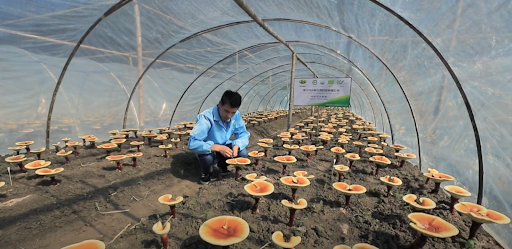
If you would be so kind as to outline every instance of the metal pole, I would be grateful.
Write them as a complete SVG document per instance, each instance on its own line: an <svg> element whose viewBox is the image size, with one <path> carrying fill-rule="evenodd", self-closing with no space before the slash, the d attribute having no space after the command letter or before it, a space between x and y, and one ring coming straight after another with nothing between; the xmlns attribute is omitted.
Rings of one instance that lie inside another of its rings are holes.
<svg viewBox="0 0 512 249"><path fill-rule="evenodd" d="M288 115L287 130L291 128L292 118L292 114L294 95L294 84L295 72L296 56L296 52L292 53L292 66L291 70L290 89L289 102L288 111Z"/></svg>
<svg viewBox="0 0 512 249"><path fill-rule="evenodd" d="M134 0L134 11L136 26L136 37L137 45L138 73L138 77L142 76L143 70L143 63L142 44L141 33L140 14L139 7L137 1L138 0ZM139 120L138 119L139 127L143 127L145 118L144 112L143 93L143 83L141 78L138 89L138 98L139 106L138 104L139 112L139 116L138 114Z"/></svg>

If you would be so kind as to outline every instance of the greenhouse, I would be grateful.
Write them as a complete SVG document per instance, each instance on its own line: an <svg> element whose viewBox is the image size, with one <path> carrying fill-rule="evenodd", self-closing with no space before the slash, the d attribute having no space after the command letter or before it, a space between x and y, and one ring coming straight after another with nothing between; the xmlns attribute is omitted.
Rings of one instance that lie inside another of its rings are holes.
<svg viewBox="0 0 512 249"><path fill-rule="evenodd" d="M357 248L359 242L377 248L512 248L512 193L512 99L512 70L512 5L511 1L417 0L182 0L0 0L0 244L13 248L61 248L84 241L84 248ZM242 100L235 117L241 118L249 134L246 158L227 160L231 174L201 186L199 182L201 156L193 153L190 145L202 114L222 106L227 89L238 93ZM295 81L320 79L342 79L350 79L348 106L299 104ZM219 224L223 240L204 235L217 233L212 224ZM424 208L432 201L432 209Z"/></svg>

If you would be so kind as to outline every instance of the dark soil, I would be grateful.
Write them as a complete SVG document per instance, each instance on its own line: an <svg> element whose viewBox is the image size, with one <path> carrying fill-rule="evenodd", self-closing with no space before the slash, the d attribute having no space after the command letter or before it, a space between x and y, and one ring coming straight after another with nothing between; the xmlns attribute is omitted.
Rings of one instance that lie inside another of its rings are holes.
<svg viewBox="0 0 512 249"><path fill-rule="evenodd" d="M177 218L173 220L169 240L169 248L219 248L202 241L198 235L198 229L205 220L222 215L240 216L250 224L251 231L248 239L230 248L261 248L269 242L273 231L281 230L287 235L294 234L302 237L302 242L295 248L331 248L338 244L352 245L363 241L381 248L405 248L420 235L410 227L407 216L411 210L400 197L410 193L433 199L438 207L429 213L439 216L456 226L460 231L459 235L446 239L429 239L425 248L447 249L452 248L464 248L469 230L470 220L448 212L449 197L441 191L438 195L430 194L434 183L425 184L425 178L416 166L406 163L403 168L399 168L397 159L392 159L392 165L380 170L380 176L389 175L396 176L403 180L404 184L393 189L391 197L385 197L386 188L374 174L375 166L366 159L370 156L365 154L345 176L346 183L364 185L368 190L365 194L351 197L351 209L345 208L345 197L331 186L338 179L331 172L334 155L327 149L333 146L332 142L314 156L309 164L305 160L305 154L301 151L292 151L299 161L288 167L289 174L296 170L305 170L316 176L307 187L298 190L297 197L306 199L309 205L306 209L297 211L294 228L287 227L289 212L280 201L291 197L291 189L279 182L281 167L272 157L286 154L275 134L286 129L286 117L260 126L247 128L251 133L251 141L248 150L262 150L256 144L259 138L274 138L274 146L270 151L271 158L262 158L262 165L257 168L250 166L243 170L242 175L254 172L269 177L276 188L274 193L262 199L259 206L259 214L252 215L250 209L255 200L242 188L248 181L235 182L233 175L222 178L218 177L208 185L198 185L199 170L195 156L185 148L174 149L169 152L170 158L164 158L162 150L157 147L142 147L143 156L138 159L138 167L134 169L130 160L123 161L123 172L115 172L116 164L106 160L104 151L92 148L79 148L80 156L70 156L71 163L66 165L64 159L56 156L53 150L42 154L42 158L53 162L49 168L64 167L64 171L56 177L61 184L53 186L48 178L38 178L32 170L23 175L13 164L13 186L9 184L7 169L10 165L0 158L0 181L5 181L6 185L0 189L0 248L58 248L88 239L97 239L108 243L128 225L127 230L106 248L161 248L160 240L150 229L159 218L165 220L169 217L169 207L159 203L158 197L165 194L186 197L177 207ZM502 248L481 228L478 237L480 243L474 248ZM113 154L125 154L134 149L125 144L122 151ZM294 124L308 115L304 113L294 116ZM23 197L28 197L12 205L8 201ZM105 214L99 212L129 210L124 212ZM350 144L347 148L351 153L357 150ZM391 157L392 151L386 147L386 156ZM264 248L279 248L271 243ZM319 141L308 141L313 144Z"/></svg>

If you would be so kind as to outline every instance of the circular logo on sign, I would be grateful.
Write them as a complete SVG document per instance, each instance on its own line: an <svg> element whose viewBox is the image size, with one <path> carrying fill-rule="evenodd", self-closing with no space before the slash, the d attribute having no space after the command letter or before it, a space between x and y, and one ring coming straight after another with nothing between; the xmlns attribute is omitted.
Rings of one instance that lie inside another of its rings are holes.
<svg viewBox="0 0 512 249"><path fill-rule="evenodd" d="M317 80L313 80L312 83L313 85L317 85Z"/></svg>
<svg viewBox="0 0 512 249"><path fill-rule="evenodd" d="M326 83L323 81L321 81L320 84L323 85Z"/></svg>

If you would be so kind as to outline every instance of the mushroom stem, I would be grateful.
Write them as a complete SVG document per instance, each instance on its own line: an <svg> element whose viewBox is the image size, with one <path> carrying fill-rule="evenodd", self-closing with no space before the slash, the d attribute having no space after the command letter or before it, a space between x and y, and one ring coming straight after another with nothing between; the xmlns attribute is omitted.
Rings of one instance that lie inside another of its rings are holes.
<svg viewBox="0 0 512 249"><path fill-rule="evenodd" d="M229 246L223 246L222 249L229 249Z"/></svg>
<svg viewBox="0 0 512 249"><path fill-rule="evenodd" d="M344 177L343 173L339 172L338 175L338 182L341 182L343 177Z"/></svg>
<svg viewBox="0 0 512 249"><path fill-rule="evenodd" d="M74 146L74 155L77 156L79 155L79 153L76 146Z"/></svg>
<svg viewBox="0 0 512 249"><path fill-rule="evenodd" d="M251 209L252 214L258 214L259 212L258 206L260 198L261 197L254 197L255 201L255 202Z"/></svg>
<svg viewBox="0 0 512 249"><path fill-rule="evenodd" d="M265 147L264 152L266 157L269 158L270 157L269 152L270 151L266 148Z"/></svg>
<svg viewBox="0 0 512 249"><path fill-rule="evenodd" d="M327 140L322 140L322 146L324 146L324 148L327 144Z"/></svg>
<svg viewBox="0 0 512 249"><path fill-rule="evenodd" d="M307 154L307 158L306 162L309 163L310 163L311 159L312 158L311 153L308 152Z"/></svg>
<svg viewBox="0 0 512 249"><path fill-rule="evenodd" d="M61 150L60 146L56 145L55 146L55 151L58 152ZM19 155L19 150L18 153Z"/></svg>
<svg viewBox="0 0 512 249"><path fill-rule="evenodd" d="M37 154L37 159L40 160L41 160L41 153L37 153L36 156Z"/></svg>
<svg viewBox="0 0 512 249"><path fill-rule="evenodd" d="M239 181L241 173L240 175L240 173L241 167L237 166L235 166L235 181Z"/></svg>
<svg viewBox="0 0 512 249"><path fill-rule="evenodd" d="M25 150L26 148L26 154L30 154L30 147L28 146L26 146Z"/></svg>
<svg viewBox="0 0 512 249"><path fill-rule="evenodd" d="M69 164L70 162L69 157L67 156L65 156L66 163Z"/></svg>
<svg viewBox="0 0 512 249"><path fill-rule="evenodd" d="M377 165L375 172L375 176L378 176L379 171L379 167Z"/></svg>
<svg viewBox="0 0 512 249"><path fill-rule="evenodd" d="M351 195L345 195L346 202L346 206L347 208L351 208L350 205L350 199Z"/></svg>
<svg viewBox="0 0 512 249"><path fill-rule="evenodd" d="M340 155L338 154L336 154L336 163L340 162Z"/></svg>
<svg viewBox="0 0 512 249"><path fill-rule="evenodd" d="M107 156L110 156L110 151L108 149L106 152Z"/></svg>
<svg viewBox="0 0 512 249"><path fill-rule="evenodd" d="M386 185L387 189L387 193L386 197L389 197L390 193L390 192L393 187L392 185Z"/></svg>
<svg viewBox="0 0 512 249"><path fill-rule="evenodd" d="M135 168L137 167L137 161L136 157L133 157L132 160L134 169Z"/></svg>
<svg viewBox="0 0 512 249"><path fill-rule="evenodd" d="M256 158L255 161L254 165L257 166L261 165L260 164L259 158Z"/></svg>
<svg viewBox="0 0 512 249"><path fill-rule="evenodd" d="M315 155L318 155L318 150L319 149L315 150Z"/></svg>
<svg viewBox="0 0 512 249"><path fill-rule="evenodd" d="M297 188L292 188L292 194L291 199L292 197L292 202L295 202L296 198L296 196Z"/></svg>
<svg viewBox="0 0 512 249"><path fill-rule="evenodd" d="M451 199L450 208L450 212L451 212L453 216L454 214L455 216L456 212L454 208L454 206L458 201L459 199L452 196L451 195L450 201Z"/></svg>
<svg viewBox="0 0 512 249"><path fill-rule="evenodd" d="M404 166L405 162L405 160L401 160L399 167L402 168ZM428 179L427 180L428 182Z"/></svg>
<svg viewBox="0 0 512 249"><path fill-rule="evenodd" d="M427 178L425 182L426 185L429 181L429 178Z"/></svg>
<svg viewBox="0 0 512 249"><path fill-rule="evenodd" d="M23 166L22 162L20 162L17 164L20 169L22 173L27 173L27 169Z"/></svg>
<svg viewBox="0 0 512 249"><path fill-rule="evenodd" d="M286 175L287 173L287 165L286 164L282 164L282 175Z"/></svg>
<svg viewBox="0 0 512 249"><path fill-rule="evenodd" d="M440 187L441 183L439 182L435 182L435 187L431 192L431 193L436 194L438 194Z"/></svg>
<svg viewBox="0 0 512 249"><path fill-rule="evenodd" d="M349 161L349 168L351 169L352 166L354 161L350 160Z"/></svg>
<svg viewBox="0 0 512 249"><path fill-rule="evenodd" d="M51 177L51 181L52 185L58 185L58 183L56 179L55 180L55 176L51 176L50 179Z"/></svg>
<svg viewBox="0 0 512 249"><path fill-rule="evenodd" d="M428 237L427 237L422 234L421 234L419 238L418 238L409 246L405 249L419 249L423 248L426 244L428 239Z"/></svg>
<svg viewBox="0 0 512 249"><path fill-rule="evenodd" d="M148 144L151 148L152 142L151 137L148 137Z"/></svg>
<svg viewBox="0 0 512 249"><path fill-rule="evenodd" d="M288 152L288 155L291 155L292 153L292 151L290 149Z"/></svg>
<svg viewBox="0 0 512 249"><path fill-rule="evenodd" d="M140 152L140 145L135 146L137 147L137 152Z"/></svg>
<svg viewBox="0 0 512 249"><path fill-rule="evenodd" d="M170 205L171 214L171 218L175 219L176 217L176 209L175 205Z"/></svg>
<svg viewBox="0 0 512 249"><path fill-rule="evenodd" d="M162 248L164 249L168 249L168 235L166 234L161 236Z"/></svg>
<svg viewBox="0 0 512 249"><path fill-rule="evenodd" d="M117 169L118 171L122 171L122 164L120 160L118 161L117 162Z"/></svg>
<svg viewBox="0 0 512 249"><path fill-rule="evenodd" d="M357 140L360 140L361 138L362 133L359 133Z"/></svg>
<svg viewBox="0 0 512 249"><path fill-rule="evenodd" d="M135 138L138 138L137 131L133 131Z"/></svg>
<svg viewBox="0 0 512 249"><path fill-rule="evenodd" d="M362 155L362 147L359 147L359 153L358 153L361 158Z"/></svg>
<svg viewBox="0 0 512 249"><path fill-rule="evenodd" d="M168 158L169 157L168 154L168 150L164 150L164 158Z"/></svg>
<svg viewBox="0 0 512 249"><path fill-rule="evenodd" d="M293 227L294 225L294 221L296 210L297 209L289 208L290 212L290 215L289 220L287 224L289 227Z"/></svg>
<svg viewBox="0 0 512 249"><path fill-rule="evenodd" d="M83 140L83 145L85 148L86 144L86 139L85 138L81 139Z"/></svg>
<svg viewBox="0 0 512 249"><path fill-rule="evenodd" d="M470 226L470 231L469 235L468 240L471 239L476 238L477 232L481 226L483 224L478 222L473 221L471 227Z"/></svg>

